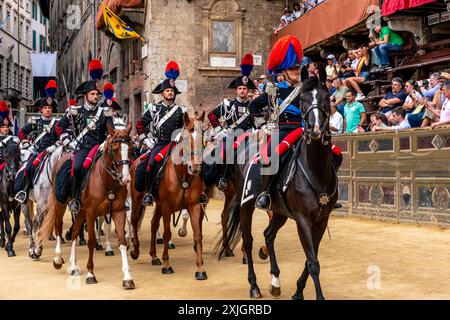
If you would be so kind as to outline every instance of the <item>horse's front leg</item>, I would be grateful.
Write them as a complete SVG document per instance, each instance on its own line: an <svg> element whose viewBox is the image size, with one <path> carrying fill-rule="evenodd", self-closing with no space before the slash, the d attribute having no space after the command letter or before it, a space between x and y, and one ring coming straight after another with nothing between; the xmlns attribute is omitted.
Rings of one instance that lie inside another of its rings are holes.
<svg viewBox="0 0 450 320"><path fill-rule="evenodd" d="M97 217L95 220L95 234L97 242L96 245L96 250L99 251L103 250L103 246L101 244L101 232L100 232L104 218L101 216L102 217Z"/></svg>
<svg viewBox="0 0 450 320"><path fill-rule="evenodd" d="M11 239L13 244L17 235L20 230L20 220L21 206L17 203L13 203L15 204L13 209L14 221L14 226L12 235Z"/></svg>
<svg viewBox="0 0 450 320"><path fill-rule="evenodd" d="M7 241L5 249L7 252L8 257L13 257L16 255L13 249L12 238L11 239L12 233L12 229L10 221L10 211L9 204L7 203L3 203L2 206L2 210L4 213L5 228Z"/></svg>
<svg viewBox="0 0 450 320"><path fill-rule="evenodd" d="M97 240L95 227L96 219L94 216L94 212L90 209L86 209L86 220L88 232L88 245L89 255L87 265L87 269L88 271L86 277L86 284L96 284L97 282L94 273L94 267L93 256L94 250L97 245Z"/></svg>
<svg viewBox="0 0 450 320"><path fill-rule="evenodd" d="M156 204L156 208L155 208L151 223L151 230L150 249L150 253L149 251L152 260L151 263L153 265L160 265L162 264L160 260L157 256L156 249L156 234L159 228L161 216L162 216L162 208L160 204Z"/></svg>
<svg viewBox="0 0 450 320"><path fill-rule="evenodd" d="M188 207L191 218L191 224L193 232L194 243L196 250L196 264L198 269L195 274L195 280L207 280L207 275L204 266L202 255L202 230L203 214L202 209L200 203L195 204Z"/></svg>
<svg viewBox="0 0 450 320"><path fill-rule="evenodd" d="M171 239L171 234L170 221L172 213L174 209L166 205L163 205L162 212L162 213L164 228L163 238L164 242L164 246L162 258L163 258L163 264L162 273L165 274L171 274L174 272L170 264L169 259L169 252L168 254L169 247L169 243Z"/></svg>
<svg viewBox="0 0 450 320"><path fill-rule="evenodd" d="M270 286L269 291L272 296L276 297L280 296L281 292L281 286L279 278L280 272L277 262L274 247L274 242L278 231L283 227L287 220L287 216L279 215L275 214L271 220L268 226L264 232L265 241L268 251L270 258L270 272L272 276L272 281Z"/></svg>
<svg viewBox="0 0 450 320"><path fill-rule="evenodd" d="M81 274L80 268L77 264L76 251L77 239L80 229L84 226L85 216L85 211L81 210L80 211L77 216L74 223L71 228L71 253L69 261L70 261L70 265L68 269L68 273L72 276L80 276Z"/></svg>
<svg viewBox="0 0 450 320"><path fill-rule="evenodd" d="M3 207L0 207L0 243L0 248L4 248L5 246L5 227L4 229L5 214L3 210Z"/></svg>
<svg viewBox="0 0 450 320"><path fill-rule="evenodd" d="M33 259L34 260L38 260L38 257L34 255L35 247L33 236L33 222L30 216L30 205L31 201L30 200L25 204L21 205L22 211L24 216L25 224L26 229L29 241L29 257Z"/></svg>
<svg viewBox="0 0 450 320"><path fill-rule="evenodd" d="M111 215L109 214L107 215L106 216L104 225L105 241L105 256L114 256L114 252L111 246L110 236L111 226Z"/></svg>
<svg viewBox="0 0 450 320"><path fill-rule="evenodd" d="M127 243L125 237L126 211L119 211L121 212L115 211L112 215L115 225L116 232L118 236L119 248L121 254L122 264L122 269L124 277L123 279L122 286L125 289L134 289L135 285L129 269L127 254Z"/></svg>

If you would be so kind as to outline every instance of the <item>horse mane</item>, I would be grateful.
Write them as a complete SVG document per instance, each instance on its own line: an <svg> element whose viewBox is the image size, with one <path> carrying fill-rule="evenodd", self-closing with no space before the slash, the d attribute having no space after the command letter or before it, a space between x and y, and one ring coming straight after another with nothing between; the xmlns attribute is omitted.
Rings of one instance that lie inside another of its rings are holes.
<svg viewBox="0 0 450 320"><path fill-rule="evenodd" d="M313 76L311 77L309 77L304 80L302 86L302 92L308 92L313 90L316 89L319 83L319 79L317 77Z"/></svg>

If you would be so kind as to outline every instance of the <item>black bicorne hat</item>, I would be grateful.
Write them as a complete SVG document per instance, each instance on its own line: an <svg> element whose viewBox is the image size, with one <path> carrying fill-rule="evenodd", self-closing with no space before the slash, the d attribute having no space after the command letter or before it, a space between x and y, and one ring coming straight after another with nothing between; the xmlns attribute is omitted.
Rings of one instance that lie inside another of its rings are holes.
<svg viewBox="0 0 450 320"><path fill-rule="evenodd" d="M100 95L102 93L100 89L97 86L97 82L94 80L88 80L90 81L86 81L80 84L75 91L75 94L85 94L91 91L97 90Z"/></svg>
<svg viewBox="0 0 450 320"><path fill-rule="evenodd" d="M177 88L175 85L175 81L178 77L180 73L178 64L174 61L169 61L166 67L165 71L166 79L155 87L152 92L154 94L158 94L162 93L165 89L171 88L174 89L175 94L179 94L181 93Z"/></svg>

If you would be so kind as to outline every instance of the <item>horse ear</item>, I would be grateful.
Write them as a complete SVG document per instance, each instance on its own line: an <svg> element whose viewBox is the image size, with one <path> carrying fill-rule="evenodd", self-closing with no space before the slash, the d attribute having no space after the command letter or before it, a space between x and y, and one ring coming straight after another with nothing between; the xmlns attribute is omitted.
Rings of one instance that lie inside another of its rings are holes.
<svg viewBox="0 0 450 320"><path fill-rule="evenodd" d="M318 66L319 74L319 80L324 83L326 82L327 76L325 66L324 68L323 64L319 64Z"/></svg>
<svg viewBox="0 0 450 320"><path fill-rule="evenodd" d="M190 120L188 112L185 112L184 115L184 125L186 126L190 121Z"/></svg>
<svg viewBox="0 0 450 320"><path fill-rule="evenodd" d="M307 65L304 65L301 70L301 81L303 82L309 77L309 73L307 67Z"/></svg>
<svg viewBox="0 0 450 320"><path fill-rule="evenodd" d="M112 136L115 132L114 125L112 121L111 119L111 121L107 121L107 130L109 135Z"/></svg>
<svg viewBox="0 0 450 320"><path fill-rule="evenodd" d="M199 118L198 116L197 119L198 120L202 122L204 121L205 116L205 112L204 109L202 113Z"/></svg>

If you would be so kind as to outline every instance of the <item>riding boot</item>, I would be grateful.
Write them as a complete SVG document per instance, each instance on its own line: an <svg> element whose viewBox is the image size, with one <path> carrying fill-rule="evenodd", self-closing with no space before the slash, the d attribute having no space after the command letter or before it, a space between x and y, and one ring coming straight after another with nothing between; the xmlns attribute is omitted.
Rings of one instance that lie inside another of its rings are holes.
<svg viewBox="0 0 450 320"><path fill-rule="evenodd" d="M79 179L74 176L72 177L71 178L71 187L72 199L70 203L69 204L69 210L76 216L78 213L80 209L79 191L78 180Z"/></svg>
<svg viewBox="0 0 450 320"><path fill-rule="evenodd" d="M271 206L271 190L275 175L263 175L262 177L263 187L265 190L258 197L255 203L255 208L257 208L263 210L269 210Z"/></svg>
<svg viewBox="0 0 450 320"><path fill-rule="evenodd" d="M147 206L151 206L153 204L153 200L152 191L153 181L152 181L149 189L147 193L144 197L142 203L142 205Z"/></svg>

